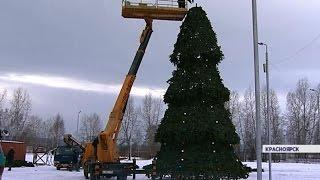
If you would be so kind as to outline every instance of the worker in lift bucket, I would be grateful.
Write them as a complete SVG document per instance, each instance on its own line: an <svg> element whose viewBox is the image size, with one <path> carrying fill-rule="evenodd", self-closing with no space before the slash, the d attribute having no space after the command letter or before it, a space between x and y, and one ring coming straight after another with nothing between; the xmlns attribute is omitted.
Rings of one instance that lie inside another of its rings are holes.
<svg viewBox="0 0 320 180"><path fill-rule="evenodd" d="M179 8L186 8L186 0L178 0L178 4ZM193 3L194 0L187 0L188 2Z"/></svg>

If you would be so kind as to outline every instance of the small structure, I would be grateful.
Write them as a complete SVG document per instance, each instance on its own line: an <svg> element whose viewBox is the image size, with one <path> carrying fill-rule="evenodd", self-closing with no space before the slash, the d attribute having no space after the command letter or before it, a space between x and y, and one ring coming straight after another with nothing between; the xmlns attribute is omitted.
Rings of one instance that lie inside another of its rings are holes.
<svg viewBox="0 0 320 180"><path fill-rule="evenodd" d="M188 11L187 5L186 1L171 0L152 0L154 1L148 0L123 0L122 9L122 16L126 18L146 19L150 19L167 20L179 21L183 20L183 19ZM183 6L184 7L179 7L179 3L182 3L180 2L185 2Z"/></svg>
<svg viewBox="0 0 320 180"><path fill-rule="evenodd" d="M39 146L33 149L33 164L38 165L51 165L52 163L52 155L51 151L53 150L48 150L44 147L43 146Z"/></svg>
<svg viewBox="0 0 320 180"><path fill-rule="evenodd" d="M14 141L12 141L2 140L1 143L3 150L5 154L5 156L12 147L15 152L14 159L15 160L20 160L25 161L26 153L26 146L24 142Z"/></svg>

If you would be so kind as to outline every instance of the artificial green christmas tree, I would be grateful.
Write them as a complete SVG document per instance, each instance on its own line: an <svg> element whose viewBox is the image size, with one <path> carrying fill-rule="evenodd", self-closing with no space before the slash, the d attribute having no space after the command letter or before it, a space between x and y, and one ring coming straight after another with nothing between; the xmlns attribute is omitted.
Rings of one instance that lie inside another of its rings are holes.
<svg viewBox="0 0 320 180"><path fill-rule="evenodd" d="M170 57L170 61L177 67L173 72L173 77L168 80L169 86L164 96L164 101L168 106L163 119L156 133L156 141L161 143L161 148L157 155L157 171L161 174L171 174L173 179L218 179L222 178L231 179L247 178L250 169L243 165L235 154L233 145L238 144L240 140L232 123L230 116L230 112L226 109L225 104L229 99L230 92L223 84L217 67L223 58L223 54L217 43L216 35L213 30L210 22L205 13L201 7L193 7L188 13L181 27L173 53Z"/></svg>

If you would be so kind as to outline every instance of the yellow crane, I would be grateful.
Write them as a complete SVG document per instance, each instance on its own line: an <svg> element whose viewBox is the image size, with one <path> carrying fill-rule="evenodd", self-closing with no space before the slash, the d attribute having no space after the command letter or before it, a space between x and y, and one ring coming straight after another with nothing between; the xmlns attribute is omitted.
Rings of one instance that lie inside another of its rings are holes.
<svg viewBox="0 0 320 180"><path fill-rule="evenodd" d="M93 142L86 144L82 160L85 177L93 180L98 179L103 176L108 178L116 176L118 180L123 180L127 179L127 176L135 173L135 163L121 163L120 160L117 145L117 137L120 130L121 124L128 99L138 70L144 55L147 46L153 31L152 26L153 19L161 20L182 21L188 11L186 0L157 0L153 3L147 2L144 0L138 0L138 2L123 0L122 3L122 16L125 18L129 18L144 19L146 23L145 29L143 31L140 38L140 44L130 68L126 76L119 94L112 110L109 116L108 122L104 130L96 138Z"/></svg>

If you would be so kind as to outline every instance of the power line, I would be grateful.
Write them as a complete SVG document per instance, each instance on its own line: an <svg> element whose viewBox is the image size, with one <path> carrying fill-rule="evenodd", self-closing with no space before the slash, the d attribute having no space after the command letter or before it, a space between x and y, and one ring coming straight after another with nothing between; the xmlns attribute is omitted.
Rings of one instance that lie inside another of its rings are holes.
<svg viewBox="0 0 320 180"><path fill-rule="evenodd" d="M276 65L270 62L269 61L269 65L273 67L272 71L273 70L274 70L278 72L281 72L280 68L278 68L280 67Z"/></svg>
<svg viewBox="0 0 320 180"><path fill-rule="evenodd" d="M308 43L306 45L299 49L293 54L292 55L285 58L284 58L276 63L273 63L278 65L286 62L287 62L293 59L294 58L306 49L314 43L320 38L320 33Z"/></svg>

